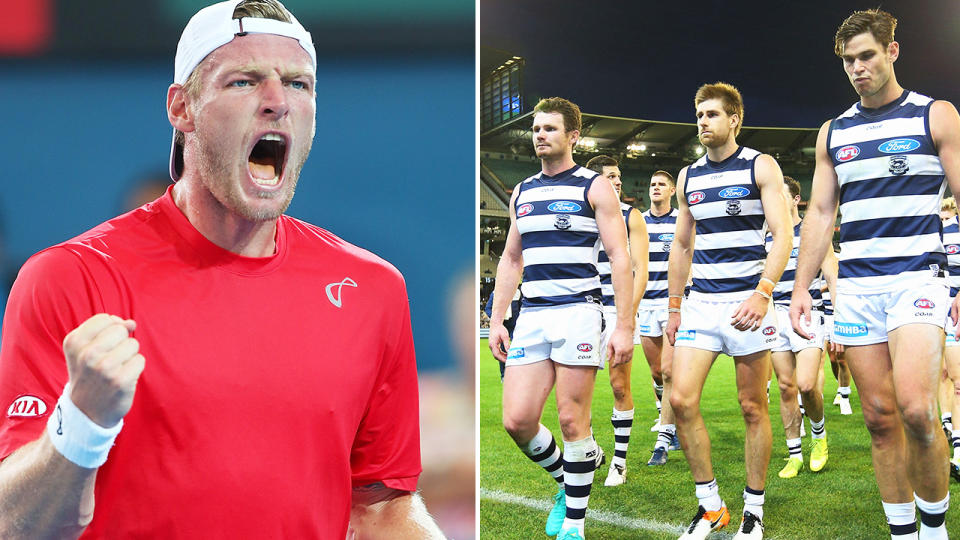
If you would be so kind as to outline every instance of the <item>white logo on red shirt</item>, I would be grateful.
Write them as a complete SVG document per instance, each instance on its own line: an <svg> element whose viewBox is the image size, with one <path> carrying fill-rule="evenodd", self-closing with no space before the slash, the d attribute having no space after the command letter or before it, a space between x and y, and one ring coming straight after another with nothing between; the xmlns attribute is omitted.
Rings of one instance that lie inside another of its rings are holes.
<svg viewBox="0 0 960 540"><path fill-rule="evenodd" d="M341 295L342 287L345 285L353 287L358 287L357 283L348 277L346 277L339 282L328 284L325 289L328 298L335 307L340 308L342 304ZM336 296L334 296L333 289L336 286Z"/></svg>
<svg viewBox="0 0 960 540"><path fill-rule="evenodd" d="M38 397L31 395L23 395L14 400L7 410L7 417L40 417L46 414L47 410L47 406L43 400Z"/></svg>

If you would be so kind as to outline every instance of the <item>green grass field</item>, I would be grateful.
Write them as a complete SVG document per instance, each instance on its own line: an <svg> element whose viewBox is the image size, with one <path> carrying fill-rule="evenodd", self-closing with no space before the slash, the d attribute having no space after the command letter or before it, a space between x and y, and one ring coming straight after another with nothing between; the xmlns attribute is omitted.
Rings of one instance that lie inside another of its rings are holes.
<svg viewBox="0 0 960 540"><path fill-rule="evenodd" d="M814 474L808 470L810 433L803 440L805 468L796 479L782 480L777 475L787 454L779 412L776 380L771 386L770 412L773 431L773 453L767 477L765 511L766 539L879 539L890 538L871 466L869 437L864 425L856 389L851 396L854 414L841 417L838 407L831 405L837 384L827 365L825 388L830 459L823 471ZM606 370L599 371L593 405L594 435L609 457L607 463L596 474L586 521L586 537L591 540L640 539L676 539L693 516L697 506L692 479L682 451L671 452L666 466L646 467L657 434L648 431L657 417L647 364L638 345L634 355L632 379L636 415L627 458L628 472L626 485L610 488L603 486L614 445L610 415L613 403ZM480 539L528 539L547 538L542 528L557 484L518 450L501 426L501 386L498 369L484 338L479 345L478 387L480 411ZM721 494L733 516L730 526L709 538L732 538L739 523L745 477L743 462L743 424L737 403L732 358L721 356L715 363L704 389L702 408L712 444L713 463ZM952 507L946 518L948 532L960 539L960 486L951 481ZM543 422L560 442L555 403L552 394L546 405Z"/></svg>

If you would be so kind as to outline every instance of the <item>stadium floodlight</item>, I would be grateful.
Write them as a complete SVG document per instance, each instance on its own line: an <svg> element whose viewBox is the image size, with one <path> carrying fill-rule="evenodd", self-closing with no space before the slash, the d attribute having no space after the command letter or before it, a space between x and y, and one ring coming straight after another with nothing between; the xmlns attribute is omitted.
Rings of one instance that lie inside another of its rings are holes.
<svg viewBox="0 0 960 540"><path fill-rule="evenodd" d="M597 144L596 140L584 138L577 141L577 146L581 147L587 150L591 150L596 148Z"/></svg>
<svg viewBox="0 0 960 540"><path fill-rule="evenodd" d="M646 144L631 144L626 147L627 151L631 153L640 153L646 151Z"/></svg>
<svg viewBox="0 0 960 540"><path fill-rule="evenodd" d="M694 151L697 156L701 156L703 154L704 150L702 146L697 145L696 147L695 145Z"/></svg>

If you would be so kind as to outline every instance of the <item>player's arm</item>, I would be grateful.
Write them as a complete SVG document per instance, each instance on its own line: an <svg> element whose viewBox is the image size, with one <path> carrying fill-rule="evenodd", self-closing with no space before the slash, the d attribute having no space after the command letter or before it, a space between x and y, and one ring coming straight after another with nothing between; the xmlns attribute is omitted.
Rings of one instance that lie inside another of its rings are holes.
<svg viewBox="0 0 960 540"><path fill-rule="evenodd" d="M350 525L346 540L367 540L404 538L430 540L441 540L445 537L428 512L419 494L389 488L381 483L376 483L353 488Z"/></svg>
<svg viewBox="0 0 960 540"><path fill-rule="evenodd" d="M144 359L139 353L139 344L129 334L136 328L133 321L106 314L96 314L69 333L62 343L69 376L69 402L84 418L63 411L60 403L52 414L51 421L61 421L56 430L61 441L59 450L54 444L50 430L44 430L38 439L21 447L0 463L0 538L77 538L94 517L94 483L99 466L87 462L91 452L76 440L89 440L91 430L118 430L120 422L131 406L137 380L144 367ZM61 449L73 456L68 459ZM106 451L112 443L112 439L107 442Z"/></svg>
<svg viewBox="0 0 960 540"><path fill-rule="evenodd" d="M668 278L669 310L666 334L671 345L675 344L676 332L679 327L681 320L679 309L685 287L691 277L692 263L695 235L695 222L686 199L680 194L685 193L685 186L687 167L680 171L677 180L677 191L678 213L674 235L668 260Z"/></svg>
<svg viewBox="0 0 960 540"><path fill-rule="evenodd" d="M792 247L793 233L790 215L783 194L783 176L778 164L770 155L762 154L755 161L755 179L758 186L767 227L773 238L772 244L766 257L763 271L756 291L738 307L732 316L731 324L739 330L758 329L769 307L770 301L769 295L781 276L789 258ZM766 291L767 297L761 293L761 289Z"/></svg>
<svg viewBox="0 0 960 540"><path fill-rule="evenodd" d="M600 238L610 262L615 305L617 312L617 321L608 346L608 357L612 367L628 362L632 359L633 347L632 336L635 323L635 313L630 312L630 308L633 303L633 282L631 278L631 261L627 246L627 229L621 212L619 199L611 184L598 176L594 179L587 193L588 200L593 207Z"/></svg>
<svg viewBox="0 0 960 540"><path fill-rule="evenodd" d="M929 120L931 136L935 146L951 192L955 195L960 193L960 116L952 103L946 101L938 100L931 104ZM950 315L955 325L960 315L960 294L954 300L950 311ZM958 326L955 336L960 335L960 326Z"/></svg>
<svg viewBox="0 0 960 540"><path fill-rule="evenodd" d="M495 358L501 362L506 362L506 352L510 344L509 334L503 324L506 312L520 282L523 270L522 248L519 231L516 224L515 202L520 192L519 185L512 194L509 206L510 222L503 253L498 264L493 295L493 303L490 324L490 331L488 344Z"/></svg>
<svg viewBox="0 0 960 540"><path fill-rule="evenodd" d="M827 138L831 121L827 121L821 126L816 145L816 157L811 194L801 230L801 238L795 280L795 284L791 299L790 315L793 328L802 336L807 336L800 324L800 316L805 318L805 326L809 326L812 306L812 301L808 290L817 270L822 264L831 245L839 198L838 178L827 148ZM835 291L831 291L831 301L836 304Z"/></svg>
<svg viewBox="0 0 960 540"><path fill-rule="evenodd" d="M649 276L648 268L649 260L649 238L645 222L639 211L632 209L629 213L628 224L629 236L631 240L630 251L633 273L633 297L631 313L636 314L644 294Z"/></svg>

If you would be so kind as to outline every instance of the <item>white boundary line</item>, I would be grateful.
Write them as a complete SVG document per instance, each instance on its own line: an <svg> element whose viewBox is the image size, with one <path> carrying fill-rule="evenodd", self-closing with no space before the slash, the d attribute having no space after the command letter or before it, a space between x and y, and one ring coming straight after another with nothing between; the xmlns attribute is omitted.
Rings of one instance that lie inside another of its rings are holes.
<svg viewBox="0 0 960 540"><path fill-rule="evenodd" d="M679 535L683 533L685 526L666 523L650 519L629 517L613 512L590 509L586 517L588 521L594 521L616 526L624 529L639 530L661 533L667 533ZM492 500L498 502L525 506L529 508L542 511L547 514L553 506L546 500L533 499L497 490L492 490L480 487L479 492L479 498ZM735 533L715 532L708 537L712 540L731 540ZM739 521L731 520L731 526L735 527L739 525Z"/></svg>

